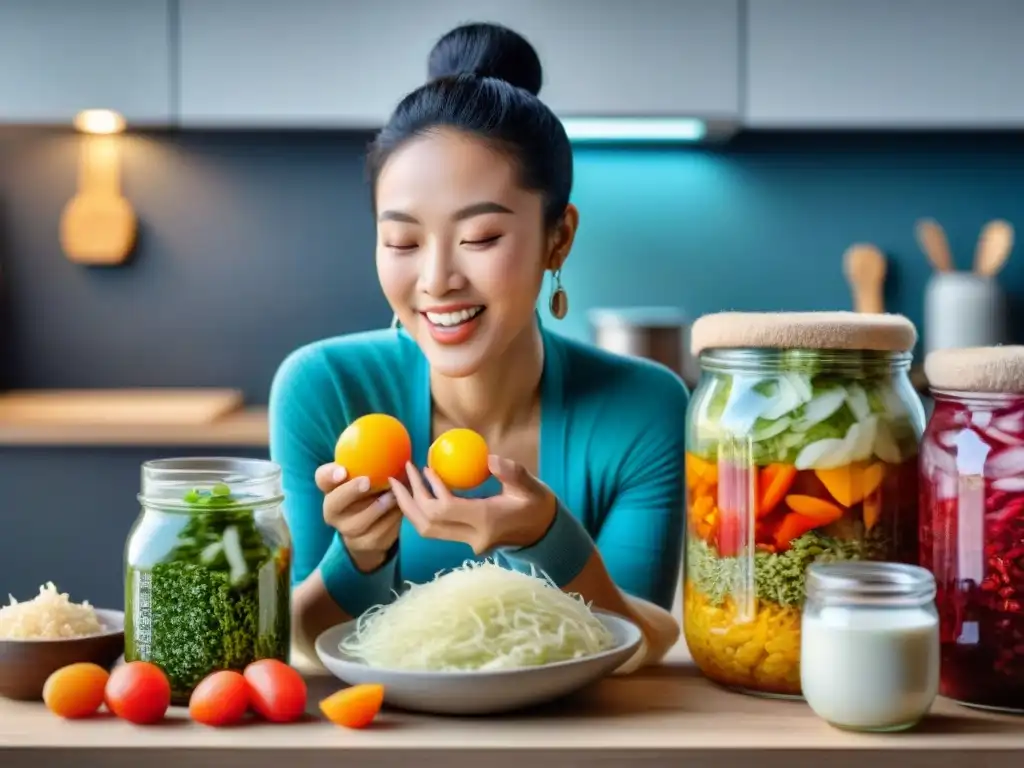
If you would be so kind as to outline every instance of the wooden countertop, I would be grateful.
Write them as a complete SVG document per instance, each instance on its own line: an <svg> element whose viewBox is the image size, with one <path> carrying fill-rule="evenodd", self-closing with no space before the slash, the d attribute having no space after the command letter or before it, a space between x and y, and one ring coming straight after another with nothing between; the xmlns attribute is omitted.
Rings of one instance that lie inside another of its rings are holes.
<svg viewBox="0 0 1024 768"><path fill-rule="evenodd" d="M250 407L226 415L208 424L105 424L0 422L0 447L60 447L79 446L100 447L104 446L125 447L188 447L217 446L245 448L250 447L267 447L269 440L267 409L260 407Z"/></svg>
<svg viewBox="0 0 1024 768"><path fill-rule="evenodd" d="M571 768L592 761L601 766L661 765L722 768L831 767L896 766L1019 768L1024 754L1024 718L976 712L939 699L928 719L916 730L892 735L869 735L838 731L817 718L803 702L776 701L727 692L704 680L680 646L662 666L607 680L562 702L520 714L481 718L445 718L385 712L369 730L349 731L317 718L291 725L252 724L233 729L212 729L189 722L184 710L173 710L168 723L139 728L107 716L87 721L64 722L49 714L41 705L0 700L0 764L6 768L96 765L137 766L279 768L283 765L351 767L415 765L419 768L504 768ZM342 683L303 662L296 662L309 672L309 713L317 715L317 701Z"/></svg>

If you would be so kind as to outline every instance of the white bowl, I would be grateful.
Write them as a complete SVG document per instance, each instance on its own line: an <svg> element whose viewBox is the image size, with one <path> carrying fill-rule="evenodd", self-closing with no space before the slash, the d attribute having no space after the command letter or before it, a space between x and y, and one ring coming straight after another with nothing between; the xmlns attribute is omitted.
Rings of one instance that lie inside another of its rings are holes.
<svg viewBox="0 0 1024 768"><path fill-rule="evenodd" d="M595 615L613 634L615 642L612 648L588 657L521 669L492 671L426 672L373 668L340 650L339 645L357 626L353 620L325 630L315 641L316 652L324 666L339 679L351 685L370 683L384 685L385 704L407 710L452 715L476 715L509 711L548 702L576 691L608 675L629 660L641 645L642 635L638 627L624 618L602 611L594 611Z"/></svg>

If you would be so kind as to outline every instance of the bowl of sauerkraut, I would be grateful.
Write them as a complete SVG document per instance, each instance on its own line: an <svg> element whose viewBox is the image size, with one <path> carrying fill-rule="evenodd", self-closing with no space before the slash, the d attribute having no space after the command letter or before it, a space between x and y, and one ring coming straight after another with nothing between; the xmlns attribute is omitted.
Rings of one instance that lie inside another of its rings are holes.
<svg viewBox="0 0 1024 768"><path fill-rule="evenodd" d="M390 604L372 608L358 618L324 631L316 641L316 653L328 671L347 684L374 683L384 685L385 704L407 710L456 715L489 714L537 705L568 695L614 672L632 658L642 645L640 628L625 618L592 608L577 595L565 593L543 577L511 570L489 561L469 562L424 584L410 586Z"/></svg>
<svg viewBox="0 0 1024 768"><path fill-rule="evenodd" d="M46 680L52 672L72 663L91 662L109 669L124 651L124 615L122 611L97 609L87 601L73 603L68 593L59 592L51 581L40 587L39 594L30 600L20 601L9 595L9 604L0 606L0 697L19 700L39 700Z"/></svg>

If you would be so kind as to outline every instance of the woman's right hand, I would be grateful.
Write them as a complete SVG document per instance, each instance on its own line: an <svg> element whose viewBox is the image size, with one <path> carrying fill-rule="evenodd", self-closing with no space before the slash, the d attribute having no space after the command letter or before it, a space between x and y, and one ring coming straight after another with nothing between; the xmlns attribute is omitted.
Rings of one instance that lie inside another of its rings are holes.
<svg viewBox="0 0 1024 768"><path fill-rule="evenodd" d="M315 474L316 485L325 495L323 506L323 520L340 534L355 565L362 572L373 571L385 562L389 551L397 540L403 517L391 490L384 493L370 492L368 477L348 478L346 470L333 462L319 467Z"/></svg>

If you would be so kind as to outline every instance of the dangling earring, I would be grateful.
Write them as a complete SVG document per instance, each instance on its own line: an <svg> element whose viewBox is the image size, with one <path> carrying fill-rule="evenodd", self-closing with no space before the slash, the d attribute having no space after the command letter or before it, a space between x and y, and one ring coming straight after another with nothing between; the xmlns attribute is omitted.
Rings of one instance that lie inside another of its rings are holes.
<svg viewBox="0 0 1024 768"><path fill-rule="evenodd" d="M391 323L391 329L398 329L402 328L396 312L393 316Z"/></svg>
<svg viewBox="0 0 1024 768"><path fill-rule="evenodd" d="M549 310L552 316L559 320L563 319L566 315L568 311L568 299L567 294L562 285L560 275L561 269L554 271L552 292L549 301Z"/></svg>

